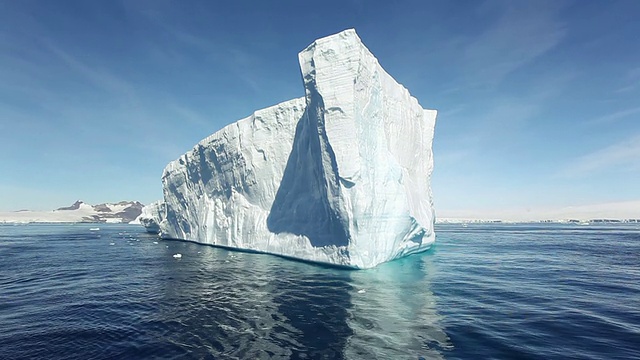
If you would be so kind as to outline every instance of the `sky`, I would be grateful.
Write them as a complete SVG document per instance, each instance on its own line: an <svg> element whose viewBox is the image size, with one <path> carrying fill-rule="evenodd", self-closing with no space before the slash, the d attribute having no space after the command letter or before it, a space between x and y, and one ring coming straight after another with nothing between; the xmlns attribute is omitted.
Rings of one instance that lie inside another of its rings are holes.
<svg viewBox="0 0 640 360"><path fill-rule="evenodd" d="M165 165L223 126L250 115L253 111L305 95L296 54L316 39L353 27L387 72L411 91L423 107L439 110L434 141L435 170L431 179L436 209L441 214L481 213L492 211L529 211L533 209L635 201L640 195L640 1L561 0L449 1L223 1L167 0L25 1L0 0L0 153L0 211L53 209L81 199L92 204L134 199L146 203L162 198L161 174Z"/></svg>

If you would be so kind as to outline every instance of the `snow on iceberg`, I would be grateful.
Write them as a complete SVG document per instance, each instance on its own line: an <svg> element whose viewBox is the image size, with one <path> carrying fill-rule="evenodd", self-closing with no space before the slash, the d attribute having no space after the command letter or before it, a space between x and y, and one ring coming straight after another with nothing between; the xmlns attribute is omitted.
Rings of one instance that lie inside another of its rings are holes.
<svg viewBox="0 0 640 360"><path fill-rule="evenodd" d="M215 245L270 253L312 261L359 268L369 268L386 261L428 249L434 241L434 212L430 184L433 165L432 148L436 111L423 109L407 90L386 73L372 54L363 44L354 30L350 29L315 41L299 54L299 58L306 95L256 112L252 115L228 126L201 141L190 151L168 165L163 172L164 207L160 224L162 237L188 240Z"/></svg>

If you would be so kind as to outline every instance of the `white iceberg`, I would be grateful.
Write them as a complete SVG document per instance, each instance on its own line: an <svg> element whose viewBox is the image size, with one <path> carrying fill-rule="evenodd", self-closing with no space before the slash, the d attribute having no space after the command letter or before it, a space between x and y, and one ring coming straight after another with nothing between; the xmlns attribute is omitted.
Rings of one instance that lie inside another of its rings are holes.
<svg viewBox="0 0 640 360"><path fill-rule="evenodd" d="M159 225L163 219L165 213L164 206L164 202L160 201L155 201L148 205L143 207L141 213L134 221L144 226L147 232L157 234L160 232L160 227Z"/></svg>
<svg viewBox="0 0 640 360"><path fill-rule="evenodd" d="M312 261L358 268L369 268L386 261L428 249L434 241L434 212L430 184L433 165L432 148L436 111L423 109L407 90L385 72L352 29L315 41L298 55L307 96L257 111L249 117L229 125L198 143L193 149L168 165L163 172L164 207L158 216L162 237L188 240L215 245L264 252Z"/></svg>

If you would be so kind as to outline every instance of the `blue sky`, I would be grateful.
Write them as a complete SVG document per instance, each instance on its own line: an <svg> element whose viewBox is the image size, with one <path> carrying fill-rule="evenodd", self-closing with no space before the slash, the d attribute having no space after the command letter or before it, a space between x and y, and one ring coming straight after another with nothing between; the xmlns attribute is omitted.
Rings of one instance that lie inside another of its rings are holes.
<svg viewBox="0 0 640 360"><path fill-rule="evenodd" d="M354 27L384 68L428 108L439 109L434 146L436 164L432 186L438 210L525 209L532 207L577 205L640 199L640 1L577 0L573 1L334 1L312 2L288 1L22 1L0 0L0 181L0 210L53 209L80 199L90 203L135 199L146 203L162 197L160 177L164 166L210 133L261 108L304 95L296 54L317 38Z"/></svg>

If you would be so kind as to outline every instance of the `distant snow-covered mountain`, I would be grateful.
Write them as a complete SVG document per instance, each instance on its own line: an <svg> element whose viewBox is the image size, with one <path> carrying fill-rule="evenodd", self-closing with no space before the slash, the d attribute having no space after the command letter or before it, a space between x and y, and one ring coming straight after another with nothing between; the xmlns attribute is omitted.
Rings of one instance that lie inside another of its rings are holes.
<svg viewBox="0 0 640 360"><path fill-rule="evenodd" d="M22 210L14 212L0 212L0 223L29 223L38 222L47 223L70 222L109 223L129 223L135 220L141 213L144 205L137 201L123 201L116 203L106 203L95 205L87 204L79 200L70 206L58 208L57 210L47 211L38 211Z"/></svg>

